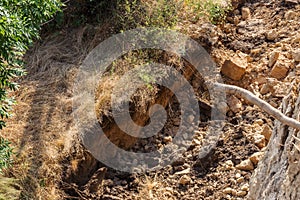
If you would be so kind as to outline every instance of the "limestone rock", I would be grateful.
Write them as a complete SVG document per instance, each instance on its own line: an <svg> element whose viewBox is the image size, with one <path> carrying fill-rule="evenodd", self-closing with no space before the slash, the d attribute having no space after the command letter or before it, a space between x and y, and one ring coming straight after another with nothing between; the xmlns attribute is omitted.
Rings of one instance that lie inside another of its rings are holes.
<svg viewBox="0 0 300 200"><path fill-rule="evenodd" d="M242 170L249 171L254 169L253 163L248 159L241 162L241 163L236 166L236 168Z"/></svg>
<svg viewBox="0 0 300 200"><path fill-rule="evenodd" d="M272 134L272 130L267 124L265 125L264 126L261 133L260 134L264 136L267 141L269 141Z"/></svg>
<svg viewBox="0 0 300 200"><path fill-rule="evenodd" d="M295 4L296 4L300 3L300 1L298 0L285 0L286 3Z"/></svg>
<svg viewBox="0 0 300 200"><path fill-rule="evenodd" d="M247 193L246 191L238 191L236 194L236 196L241 197L245 196Z"/></svg>
<svg viewBox="0 0 300 200"><path fill-rule="evenodd" d="M280 53L277 51L275 51L271 53L269 57L269 61L268 65L269 67L273 67L277 60L278 60Z"/></svg>
<svg viewBox="0 0 300 200"><path fill-rule="evenodd" d="M236 97L234 96L230 96L228 99L228 105L230 109L231 110L235 113L236 113L240 112L242 108L242 104L240 100Z"/></svg>
<svg viewBox="0 0 300 200"><path fill-rule="evenodd" d="M220 102L217 107L218 107L219 110L224 114L226 114L228 112L229 108L226 102Z"/></svg>
<svg viewBox="0 0 300 200"><path fill-rule="evenodd" d="M251 12L249 8L245 7L243 7L242 10L242 19L245 20L252 18L251 17Z"/></svg>
<svg viewBox="0 0 300 200"><path fill-rule="evenodd" d="M257 164L264 154L263 152L257 152L253 154L252 154L249 159L250 159L250 160L254 165L258 165Z"/></svg>
<svg viewBox="0 0 300 200"><path fill-rule="evenodd" d="M191 183L191 179L188 175L184 175L179 179L179 183L182 185L186 185L190 183Z"/></svg>
<svg viewBox="0 0 300 200"><path fill-rule="evenodd" d="M270 73L271 76L278 79L282 79L286 77L289 69L287 66L281 63L276 63L272 69Z"/></svg>
<svg viewBox="0 0 300 200"><path fill-rule="evenodd" d="M222 74L223 74L228 77L234 80L240 80L245 73L246 71L246 67L242 60L237 58L235 59L225 60L224 64L222 65L221 70Z"/></svg>
<svg viewBox="0 0 300 200"><path fill-rule="evenodd" d="M232 194L233 193L233 189L229 187L225 188L223 191L223 193L228 194Z"/></svg>
<svg viewBox="0 0 300 200"><path fill-rule="evenodd" d="M166 143L171 143L172 141L172 137L171 136L167 136L163 138L163 141Z"/></svg>
<svg viewBox="0 0 300 200"><path fill-rule="evenodd" d="M276 39L278 36L278 32L277 34L276 30L272 29L274 30L272 30L268 32L267 33L266 35L267 39L272 41Z"/></svg>
<svg viewBox="0 0 300 200"><path fill-rule="evenodd" d="M175 173L176 175L180 175L189 174L190 172L190 168L186 168L188 169L185 169L181 171Z"/></svg>
<svg viewBox="0 0 300 200"><path fill-rule="evenodd" d="M260 148L264 148L266 145L266 141L264 136L260 134L254 134L253 139L254 137L254 143Z"/></svg>
<svg viewBox="0 0 300 200"><path fill-rule="evenodd" d="M300 50L296 51L292 53L293 58L296 62L300 62Z"/></svg>

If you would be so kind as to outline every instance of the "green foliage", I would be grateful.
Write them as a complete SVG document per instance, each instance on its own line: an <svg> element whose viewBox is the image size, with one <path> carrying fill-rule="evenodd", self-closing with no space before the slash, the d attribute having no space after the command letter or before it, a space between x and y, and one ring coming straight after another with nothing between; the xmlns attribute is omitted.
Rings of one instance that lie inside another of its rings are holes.
<svg viewBox="0 0 300 200"><path fill-rule="evenodd" d="M177 24L178 20L177 9L178 11L179 4L177 0L145 0L141 1L135 0L119 0L117 4L118 16L121 25L121 29L124 31L130 29L140 27L152 27L169 28L173 28Z"/></svg>
<svg viewBox="0 0 300 200"><path fill-rule="evenodd" d="M214 24L218 24L223 23L225 19L227 14L231 9L231 4L229 0L184 0L185 6L186 4L185 12L189 13L190 20L197 22L199 19L206 18L212 23Z"/></svg>
<svg viewBox="0 0 300 200"><path fill-rule="evenodd" d="M54 29L54 30L59 29L63 27L77 27L87 23L93 24L97 24L101 23L106 19L111 16L111 13L114 8L116 0L73 0L66 3L65 10L56 13L53 20L47 25L46 30L50 32Z"/></svg>
<svg viewBox="0 0 300 200"><path fill-rule="evenodd" d="M60 9L61 3L59 0L1 0L0 3L0 73L0 130L5 126L4 118L10 117L11 106L15 103L13 98L9 96L9 92L14 91L18 89L18 85L15 81L15 78L25 74L23 67L24 64L22 58L29 45L33 42L33 39L38 38L41 24L48 20L56 12Z"/></svg>
<svg viewBox="0 0 300 200"><path fill-rule="evenodd" d="M204 10L208 12L209 20L214 24L222 23L224 22L226 18L227 12L231 10L231 6L229 5L222 5L222 4L212 0L209 0L204 3Z"/></svg>
<svg viewBox="0 0 300 200"><path fill-rule="evenodd" d="M10 166L12 162L11 156L13 152L12 151L14 150L10 147L10 143L9 141L4 139L5 138L0 137L0 174L2 171L2 169L4 169Z"/></svg>

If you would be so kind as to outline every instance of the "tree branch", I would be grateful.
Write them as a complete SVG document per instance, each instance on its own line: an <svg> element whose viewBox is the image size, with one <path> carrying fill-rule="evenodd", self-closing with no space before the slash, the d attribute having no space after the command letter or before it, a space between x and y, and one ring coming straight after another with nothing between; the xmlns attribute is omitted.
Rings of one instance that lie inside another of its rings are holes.
<svg viewBox="0 0 300 200"><path fill-rule="evenodd" d="M213 89L217 90L218 91L224 91L228 94L233 94L245 99L246 100L255 105L272 116L279 121L284 124L294 128L300 130L300 122L292 118L288 117L265 101L259 98L249 91L245 89L236 86L223 84L219 83L212 83L211 85Z"/></svg>

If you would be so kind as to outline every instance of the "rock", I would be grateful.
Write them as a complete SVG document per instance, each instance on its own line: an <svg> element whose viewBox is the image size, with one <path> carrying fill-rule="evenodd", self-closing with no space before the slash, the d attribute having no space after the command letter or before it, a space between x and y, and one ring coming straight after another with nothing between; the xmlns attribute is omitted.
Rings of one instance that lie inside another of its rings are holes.
<svg viewBox="0 0 300 200"><path fill-rule="evenodd" d="M272 29L274 30L272 30L268 32L267 33L266 35L267 39L272 41L276 39L278 36L278 32L277 34L276 30Z"/></svg>
<svg viewBox="0 0 300 200"><path fill-rule="evenodd" d="M238 25L240 21L239 17L238 16L234 16L233 21L234 25Z"/></svg>
<svg viewBox="0 0 300 200"><path fill-rule="evenodd" d="M220 111L224 114L226 114L228 112L229 108L226 102L220 102L217 106L219 111Z"/></svg>
<svg viewBox="0 0 300 200"><path fill-rule="evenodd" d="M269 67L273 67L277 60L278 60L280 53L277 51L272 52L269 56L269 61L268 65Z"/></svg>
<svg viewBox="0 0 300 200"><path fill-rule="evenodd" d="M251 12L249 8L245 7L243 7L242 10L242 19L245 20L252 18L251 17Z"/></svg>
<svg viewBox="0 0 300 200"><path fill-rule="evenodd" d="M235 59L225 60L225 61L221 68L221 72L226 76L234 80L240 80L244 74L245 74L246 70L245 62L241 61L241 60L237 58Z"/></svg>
<svg viewBox="0 0 300 200"><path fill-rule="evenodd" d="M254 169L253 163L248 159L243 161L235 167L237 168L235 169L246 170L244 171L249 171Z"/></svg>
<svg viewBox="0 0 300 200"><path fill-rule="evenodd" d="M236 196L241 197L245 196L247 193L246 191L238 191L236 194Z"/></svg>
<svg viewBox="0 0 300 200"><path fill-rule="evenodd" d="M264 136L267 141L269 141L272 134L272 130L266 123L263 127L262 132L260 134Z"/></svg>
<svg viewBox="0 0 300 200"><path fill-rule="evenodd" d="M255 165L257 165L257 164L264 154L263 152L257 152L253 154L249 157L249 158L251 162Z"/></svg>
<svg viewBox="0 0 300 200"><path fill-rule="evenodd" d="M271 76L278 79L282 79L286 77L289 70L289 68L285 65L281 63L276 63L272 69L270 73Z"/></svg>
<svg viewBox="0 0 300 200"><path fill-rule="evenodd" d="M241 177L241 174L239 173L238 172L235 176L237 179Z"/></svg>
<svg viewBox="0 0 300 200"><path fill-rule="evenodd" d="M236 183L242 183L244 181L244 177L240 177L239 178L238 177L236 181L238 182Z"/></svg>
<svg viewBox="0 0 300 200"><path fill-rule="evenodd" d="M266 146L266 141L264 136L260 134L254 134L253 139L254 137L254 143L260 148L262 148Z"/></svg>
<svg viewBox="0 0 300 200"><path fill-rule="evenodd" d="M179 183L182 185L186 185L190 183L191 183L191 178L189 176L185 175L184 175L179 179Z"/></svg>
<svg viewBox="0 0 300 200"><path fill-rule="evenodd" d="M228 187L224 189L223 192L223 193L228 194L232 194L233 190L232 188Z"/></svg>
<svg viewBox="0 0 300 200"><path fill-rule="evenodd" d="M254 121L254 124L258 124L260 126L264 124L264 121L262 119L258 119Z"/></svg>
<svg viewBox="0 0 300 200"><path fill-rule="evenodd" d="M227 170L232 170L234 167L234 163L230 160L229 160L225 162L224 165L224 169Z"/></svg>
<svg viewBox="0 0 300 200"><path fill-rule="evenodd" d="M257 49L252 49L250 50L250 54L255 57L261 54L262 50L261 48L255 48Z"/></svg>
<svg viewBox="0 0 300 200"><path fill-rule="evenodd" d="M188 169L185 169L181 171L175 173L175 175L180 175L189 174L190 172L190 168L186 168Z"/></svg>
<svg viewBox="0 0 300 200"><path fill-rule="evenodd" d="M242 184L241 189L243 191L249 191L249 184L247 183L243 185Z"/></svg>
<svg viewBox="0 0 300 200"><path fill-rule="evenodd" d="M172 137L171 136L167 136L163 138L163 141L166 143L171 143L172 141Z"/></svg>
<svg viewBox="0 0 300 200"><path fill-rule="evenodd" d="M293 58L296 62L300 62L300 50L296 51L295 50L292 54Z"/></svg>
<svg viewBox="0 0 300 200"><path fill-rule="evenodd" d="M290 10L288 10L285 14L285 16L284 14L285 19L289 20L293 20L296 19L297 15L294 11Z"/></svg>
<svg viewBox="0 0 300 200"><path fill-rule="evenodd" d="M228 105L231 111L234 111L232 112L237 113L241 111L242 109L242 104L240 100L234 96L230 96L228 99Z"/></svg>
<svg viewBox="0 0 300 200"><path fill-rule="evenodd" d="M285 0L286 3L293 4L298 4L299 2L299 0Z"/></svg>
<svg viewBox="0 0 300 200"><path fill-rule="evenodd" d="M273 84L272 86L270 83L267 83L263 84L263 85L260 91L260 92L262 95L266 94L270 92L273 92L274 90Z"/></svg>
<svg viewBox="0 0 300 200"><path fill-rule="evenodd" d="M241 60L246 60L247 62L251 62L252 60L252 59L248 54L244 53L239 50L236 51L236 52L239 58L243 59Z"/></svg>
<svg viewBox="0 0 300 200"><path fill-rule="evenodd" d="M193 115L189 115L188 117L188 121L187 119L188 123L190 123L194 122L195 116Z"/></svg>

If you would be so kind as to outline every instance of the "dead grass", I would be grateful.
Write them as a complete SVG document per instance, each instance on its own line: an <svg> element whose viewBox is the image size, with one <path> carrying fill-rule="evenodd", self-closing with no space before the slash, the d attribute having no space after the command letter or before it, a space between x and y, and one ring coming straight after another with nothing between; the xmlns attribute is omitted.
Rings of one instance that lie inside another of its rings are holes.
<svg viewBox="0 0 300 200"><path fill-rule="evenodd" d="M17 177L19 184L23 187L21 198L28 199L63 199L64 193L60 188L62 178L64 163L61 162L70 154L70 150L75 145L79 145L79 141L73 127L72 116L72 85L77 69L89 50L95 46L103 30L97 32L98 28L91 31L91 27L85 26L69 32L61 32L51 35L36 43L26 56L28 75L20 81L21 89L16 94L16 98L18 102L14 109L15 113L14 117L9 121L8 126L5 130L4 136L11 141L15 147L15 155L13 168L6 175Z"/></svg>
<svg viewBox="0 0 300 200"><path fill-rule="evenodd" d="M168 187L167 183L156 175L153 177L149 177L151 176L144 175L139 178L138 194L138 198L136 199L151 200L162 200L160 199L169 200L175 200L176 198L174 197L173 190L171 187Z"/></svg>

